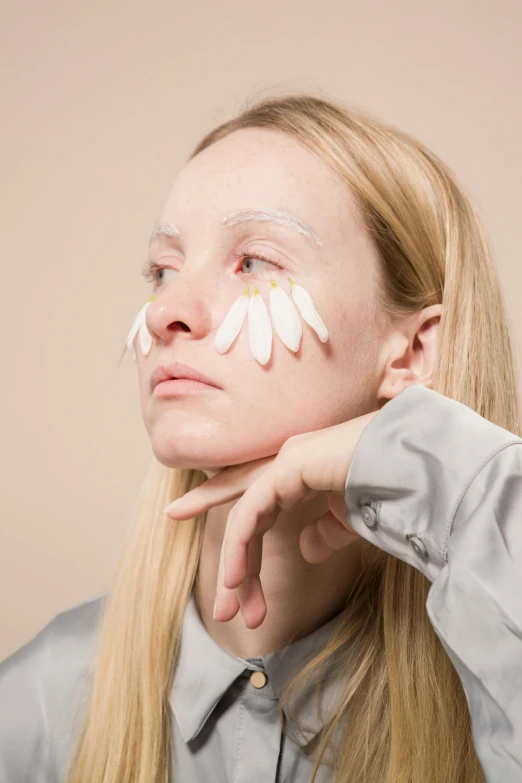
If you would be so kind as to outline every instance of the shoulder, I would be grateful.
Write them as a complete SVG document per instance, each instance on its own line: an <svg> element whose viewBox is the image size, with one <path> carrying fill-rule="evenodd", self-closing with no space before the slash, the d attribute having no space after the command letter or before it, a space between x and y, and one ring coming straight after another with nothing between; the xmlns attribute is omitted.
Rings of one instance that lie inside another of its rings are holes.
<svg viewBox="0 0 522 783"><path fill-rule="evenodd" d="M87 702L89 681L94 662L99 624L106 593L101 593L59 613L25 644L0 663L0 778L33 781L29 769L47 768L51 762L60 765L60 758L69 748Z"/></svg>
<svg viewBox="0 0 522 783"><path fill-rule="evenodd" d="M106 593L102 593L62 611L51 620L30 640L0 663L0 683L4 684L17 672L23 670L24 675L33 680L39 675L44 674L53 677L57 671L57 655L60 659L60 673L62 679L64 674L84 665L95 643L100 615Z"/></svg>

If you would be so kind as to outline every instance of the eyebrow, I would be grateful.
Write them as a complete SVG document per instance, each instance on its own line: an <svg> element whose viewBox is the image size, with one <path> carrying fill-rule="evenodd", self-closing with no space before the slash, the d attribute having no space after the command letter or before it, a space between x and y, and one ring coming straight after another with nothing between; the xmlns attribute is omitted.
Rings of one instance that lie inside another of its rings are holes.
<svg viewBox="0 0 522 783"><path fill-rule="evenodd" d="M277 223L290 228L306 236L314 241L317 245L322 246L322 242L311 227L292 214L281 210L269 208L261 209L245 209L236 211L224 217L221 221L221 228L231 227L239 223L247 221L265 221ZM155 226L151 234L149 241L149 246L156 237L162 235L170 237L180 237L180 231L175 225L167 221L160 221Z"/></svg>
<svg viewBox="0 0 522 783"><path fill-rule="evenodd" d="M155 239L159 236L178 237L179 239L180 233L179 229L171 223L167 221L161 221L156 223L150 236L149 241L149 247Z"/></svg>
<svg viewBox="0 0 522 783"><path fill-rule="evenodd" d="M238 210L223 218L221 222L221 227L229 227L245 221L265 221L274 222L288 227L307 236L322 247L322 242L311 227L292 214L281 210L269 208L263 209L250 209Z"/></svg>

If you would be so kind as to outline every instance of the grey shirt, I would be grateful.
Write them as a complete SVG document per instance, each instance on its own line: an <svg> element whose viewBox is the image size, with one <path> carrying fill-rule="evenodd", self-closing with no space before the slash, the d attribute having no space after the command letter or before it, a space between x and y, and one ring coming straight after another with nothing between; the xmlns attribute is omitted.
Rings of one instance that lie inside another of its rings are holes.
<svg viewBox="0 0 522 783"><path fill-rule="evenodd" d="M484 419L468 407L423 386L412 385L388 402L370 422L357 444L345 485L348 521L364 538L420 570L432 582L426 604L429 618L463 684L471 717L474 743L488 783L521 783L522 773L522 439ZM313 764L309 754L320 726L316 713L312 681L299 706L299 715L308 727L304 736L297 736L288 718L279 716L278 697L285 683L310 655L325 643L338 618L332 620L301 640L260 658L243 660L222 649L207 633L192 597L186 609L179 660L170 696L176 780L184 782L285 783L310 780ZM104 593L57 615L30 641L0 664L0 783L62 783L86 703L88 675L92 670L99 614ZM333 677L321 695L325 714L339 684ZM317 783L332 780L325 764ZM309 741L306 750L299 749L296 740Z"/></svg>

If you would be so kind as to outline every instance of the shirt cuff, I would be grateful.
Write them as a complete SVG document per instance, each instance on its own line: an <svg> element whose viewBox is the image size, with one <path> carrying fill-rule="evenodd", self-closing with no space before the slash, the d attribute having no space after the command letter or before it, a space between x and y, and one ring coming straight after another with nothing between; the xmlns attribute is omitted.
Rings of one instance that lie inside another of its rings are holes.
<svg viewBox="0 0 522 783"><path fill-rule="evenodd" d="M511 443L522 443L522 439L484 418L467 406L419 383L406 388L384 405L364 430L355 448L345 485L346 520L357 533L380 548L415 567L433 582L447 561L448 540L459 504L476 475L495 454Z"/></svg>

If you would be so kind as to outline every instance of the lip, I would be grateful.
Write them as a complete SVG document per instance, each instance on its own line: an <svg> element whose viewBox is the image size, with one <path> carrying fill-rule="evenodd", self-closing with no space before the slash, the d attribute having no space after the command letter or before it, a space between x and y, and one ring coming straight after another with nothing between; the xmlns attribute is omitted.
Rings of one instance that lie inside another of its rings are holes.
<svg viewBox="0 0 522 783"><path fill-rule="evenodd" d="M214 388L221 388L216 383L199 371L185 364L177 361L168 365L159 365L153 372L151 376L151 390L153 391L157 385L165 381L169 381L175 379L184 379L192 381L196 381Z"/></svg>

